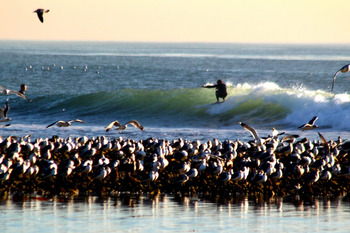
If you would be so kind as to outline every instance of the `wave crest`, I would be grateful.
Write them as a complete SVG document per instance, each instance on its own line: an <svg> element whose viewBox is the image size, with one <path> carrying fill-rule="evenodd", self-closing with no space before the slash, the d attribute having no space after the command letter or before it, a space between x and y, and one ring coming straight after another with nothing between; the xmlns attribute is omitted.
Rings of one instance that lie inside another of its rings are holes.
<svg viewBox="0 0 350 233"><path fill-rule="evenodd" d="M101 92L79 95L71 95L49 96L34 98L32 103L28 104L21 101L14 102L10 113L19 117L31 115L34 122L36 113L48 119L57 118L63 119L75 117L83 117L96 125L105 124L112 120L126 121L131 119L138 119L151 125L159 126L184 127L188 126L193 127L226 128L237 127L237 122L242 121L248 124L263 127L279 126L286 128L295 128L311 119L315 115L319 117L317 123L320 127L344 130L350 129L350 96L346 93L336 95L320 90L313 91L300 88L282 88L271 81L254 85L246 83L229 86L228 91L229 95L224 103L216 104L215 90L202 88L161 90L123 89L112 92Z"/></svg>

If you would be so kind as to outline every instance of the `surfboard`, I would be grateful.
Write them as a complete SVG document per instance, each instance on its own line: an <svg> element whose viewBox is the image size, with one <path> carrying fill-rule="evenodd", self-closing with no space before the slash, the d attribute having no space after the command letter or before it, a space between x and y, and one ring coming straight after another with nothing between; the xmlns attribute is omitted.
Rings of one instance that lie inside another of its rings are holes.
<svg viewBox="0 0 350 233"><path fill-rule="evenodd" d="M207 104L196 106L196 108L205 108L218 104L225 103L223 102L216 102L208 104Z"/></svg>

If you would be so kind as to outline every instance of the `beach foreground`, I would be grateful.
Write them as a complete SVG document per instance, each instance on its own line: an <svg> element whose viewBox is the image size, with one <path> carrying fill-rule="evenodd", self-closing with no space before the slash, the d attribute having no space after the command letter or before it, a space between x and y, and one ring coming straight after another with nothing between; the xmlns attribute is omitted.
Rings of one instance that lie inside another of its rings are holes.
<svg viewBox="0 0 350 233"><path fill-rule="evenodd" d="M0 176L1 182L0 191L2 196L14 194L20 195L31 194L46 196L71 194L78 195L109 195L149 193L168 193L173 194L233 197L237 195L255 195L259 194L284 196L291 195L335 197L346 195L349 189L349 163L347 154L350 147L350 143L341 141L340 137L335 141L325 142L321 140L310 141L306 138L299 139L290 134L282 138L272 136L259 146L253 141L221 141L214 139L207 142L189 141L181 138L171 141L163 139L149 138L137 141L131 139L115 138L109 140L104 136L93 138L84 137L70 138L60 138L56 136L31 142L30 137L5 137L0 144L1 153L1 165Z"/></svg>

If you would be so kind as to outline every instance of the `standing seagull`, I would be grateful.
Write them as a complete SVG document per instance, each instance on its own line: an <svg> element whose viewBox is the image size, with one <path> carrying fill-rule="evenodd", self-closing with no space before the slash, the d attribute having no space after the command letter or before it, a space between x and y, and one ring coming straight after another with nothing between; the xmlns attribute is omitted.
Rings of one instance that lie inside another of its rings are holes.
<svg viewBox="0 0 350 233"><path fill-rule="evenodd" d="M119 121L114 121L112 122L105 128L106 132L110 130L113 126L117 126L118 127L117 130L119 130L123 131L127 129L127 125L130 124L137 128L141 130L144 130L144 128L139 122L135 120L132 120L123 125L118 122Z"/></svg>
<svg viewBox="0 0 350 233"><path fill-rule="evenodd" d="M43 15L44 13L48 13L49 11L50 10L45 10L40 8L36 10L32 13L37 13L39 20L43 23L44 22Z"/></svg>
<svg viewBox="0 0 350 233"><path fill-rule="evenodd" d="M317 116L314 116L308 123L304 124L299 127L298 128L303 131L306 130L311 130L317 128L318 126L314 124L315 122L318 118Z"/></svg>
<svg viewBox="0 0 350 233"><path fill-rule="evenodd" d="M72 122L86 123L85 122L79 119L74 119L76 120L65 121L59 120L61 121L57 121L47 126L46 128L48 128L54 125L57 125L59 127L68 127L72 125Z"/></svg>
<svg viewBox="0 0 350 233"><path fill-rule="evenodd" d="M335 80L337 75L341 72L341 73L345 73L349 71L350 69L350 64L348 64L342 67L342 68L337 71L333 77L332 87L331 91L333 91Z"/></svg>

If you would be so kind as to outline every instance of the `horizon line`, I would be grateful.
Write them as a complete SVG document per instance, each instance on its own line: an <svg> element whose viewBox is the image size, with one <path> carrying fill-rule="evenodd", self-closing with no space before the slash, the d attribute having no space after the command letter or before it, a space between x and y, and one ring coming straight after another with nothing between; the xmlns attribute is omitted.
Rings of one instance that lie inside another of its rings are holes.
<svg viewBox="0 0 350 233"><path fill-rule="evenodd" d="M232 42L226 41L228 42L221 41L223 42L209 41L135 41L131 40L127 41L121 40L74 40L76 39L68 40L64 39L60 40L55 40L25 39L0 39L1 42L22 42L20 41L27 42L62 42L66 43L70 42L91 43L136 43L163 44L231 44L264 45L350 45L350 43L330 42L294 42Z"/></svg>

